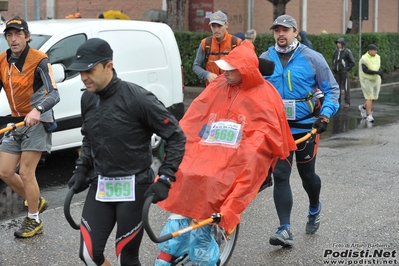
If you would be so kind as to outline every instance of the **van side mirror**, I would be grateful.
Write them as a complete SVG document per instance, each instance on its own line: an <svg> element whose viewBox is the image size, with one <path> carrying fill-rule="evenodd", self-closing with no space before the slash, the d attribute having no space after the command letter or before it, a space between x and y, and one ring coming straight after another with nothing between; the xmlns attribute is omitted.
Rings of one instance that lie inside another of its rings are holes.
<svg viewBox="0 0 399 266"><path fill-rule="evenodd" d="M54 78L56 83L64 81L66 77L65 72L66 69L64 65L62 64L57 63L52 65L53 73Z"/></svg>

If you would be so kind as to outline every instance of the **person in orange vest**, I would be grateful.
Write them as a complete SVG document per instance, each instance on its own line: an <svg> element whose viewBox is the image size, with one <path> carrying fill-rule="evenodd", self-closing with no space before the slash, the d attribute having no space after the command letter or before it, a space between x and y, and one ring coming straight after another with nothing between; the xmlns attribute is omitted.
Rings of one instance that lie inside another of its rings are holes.
<svg viewBox="0 0 399 266"><path fill-rule="evenodd" d="M228 27L227 16L221 11L216 11L211 15L209 25L212 32L212 36L203 39L197 51L197 54L193 64L193 71L200 79L205 80L207 85L219 75L225 72L216 65L215 61L220 59L226 55L235 47L241 43L241 39L228 33L227 29Z"/></svg>
<svg viewBox="0 0 399 266"><path fill-rule="evenodd" d="M43 224L38 215L48 208L49 204L40 194L40 190L36 178L35 171L43 152L51 152L52 135L51 131L56 127L53 111L53 107L61 100L53 75L52 67L46 54L29 46L31 38L27 22L18 16L7 21L4 31L5 39L10 48L0 54L0 89L4 88L12 114L7 123L24 121L24 125L6 133L1 141L0 150L0 178L16 193L28 202L28 212L20 228L13 233L16 238L27 238L43 232ZM14 172L18 164L20 165L19 173Z"/></svg>

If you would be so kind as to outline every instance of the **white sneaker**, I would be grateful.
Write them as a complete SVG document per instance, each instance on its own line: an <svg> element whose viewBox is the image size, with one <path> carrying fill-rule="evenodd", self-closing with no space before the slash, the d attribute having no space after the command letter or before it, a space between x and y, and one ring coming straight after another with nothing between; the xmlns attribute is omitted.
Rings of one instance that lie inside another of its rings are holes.
<svg viewBox="0 0 399 266"><path fill-rule="evenodd" d="M367 116L367 112L366 107L365 109L363 105L359 105L358 108L361 114L362 118L366 118Z"/></svg>
<svg viewBox="0 0 399 266"><path fill-rule="evenodd" d="M371 112L368 116L367 114L366 120L370 122L374 122L374 119Z"/></svg>

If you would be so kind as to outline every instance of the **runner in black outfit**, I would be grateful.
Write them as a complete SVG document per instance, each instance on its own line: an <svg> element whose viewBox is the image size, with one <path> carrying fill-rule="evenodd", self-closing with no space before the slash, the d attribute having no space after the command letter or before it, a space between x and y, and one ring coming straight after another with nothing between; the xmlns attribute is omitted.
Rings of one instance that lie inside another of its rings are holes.
<svg viewBox="0 0 399 266"><path fill-rule="evenodd" d="M153 94L135 84L121 81L113 68L112 56L113 52L108 43L98 38L90 39L79 47L75 62L67 69L79 71L87 90L82 97L81 103L83 143L80 156L76 162L76 169L68 185L77 193L87 188L87 177L91 176L90 187L83 210L80 228L81 232L80 258L88 265L110 265L103 253L108 238L117 222L116 243L116 253L119 265L140 265L138 253L143 234L141 215L145 195L154 194L154 203L166 198L177 169L184 153L185 137L176 119ZM166 141L165 153L166 157L159 169L160 179L154 183L154 174L151 169L152 157L150 141L154 132Z"/></svg>

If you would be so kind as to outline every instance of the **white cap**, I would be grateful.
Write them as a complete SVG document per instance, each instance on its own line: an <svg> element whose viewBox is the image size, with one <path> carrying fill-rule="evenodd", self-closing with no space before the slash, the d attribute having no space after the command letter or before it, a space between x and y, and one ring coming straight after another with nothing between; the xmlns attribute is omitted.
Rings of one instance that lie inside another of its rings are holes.
<svg viewBox="0 0 399 266"><path fill-rule="evenodd" d="M236 68L225 61L226 60L221 59L216 61L215 62L220 69L225 70L235 70Z"/></svg>

